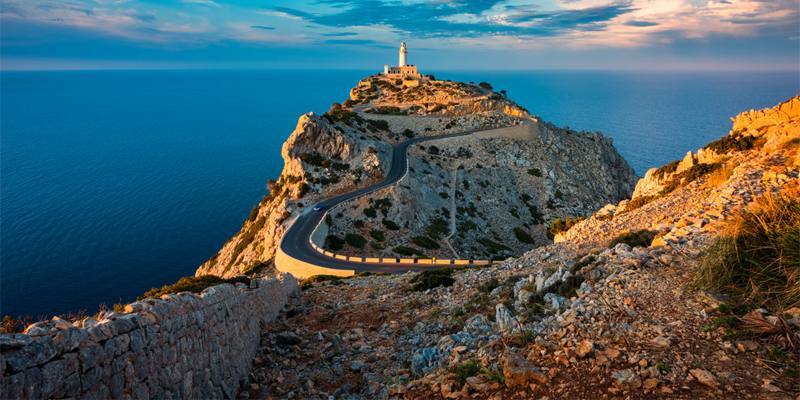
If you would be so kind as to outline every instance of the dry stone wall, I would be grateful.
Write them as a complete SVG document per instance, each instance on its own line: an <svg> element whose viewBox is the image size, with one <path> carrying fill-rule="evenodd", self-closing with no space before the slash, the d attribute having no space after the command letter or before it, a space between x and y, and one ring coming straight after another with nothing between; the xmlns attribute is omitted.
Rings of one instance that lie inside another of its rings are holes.
<svg viewBox="0 0 800 400"><path fill-rule="evenodd" d="M207 288L201 294L184 293L127 304L125 313L110 312L75 323L56 318L32 325L23 334L0 334L0 372L2 379L0 398L126 398L139 399L162 398L235 398L240 386L246 382L260 339L261 325L272 321L290 297L298 294L298 283L292 275L284 274L274 278L253 280L249 286L242 284L224 284Z"/></svg>

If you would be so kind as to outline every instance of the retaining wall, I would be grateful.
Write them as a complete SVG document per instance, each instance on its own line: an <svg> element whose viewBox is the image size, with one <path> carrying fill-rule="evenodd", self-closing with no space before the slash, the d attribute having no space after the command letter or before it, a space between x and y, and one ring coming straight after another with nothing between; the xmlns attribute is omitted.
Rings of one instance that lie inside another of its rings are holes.
<svg viewBox="0 0 800 400"><path fill-rule="evenodd" d="M166 398L198 399L203 398L235 398L239 389L248 379L252 361L258 349L262 325L274 319L290 297L298 293L297 280L287 273L276 278L253 280L249 286L242 284L224 284L207 288L201 294L184 293L136 302L126 306L126 313L105 312L98 319L90 318L73 324L59 318L30 325L23 334L0 334L0 398L126 398L141 399Z"/></svg>

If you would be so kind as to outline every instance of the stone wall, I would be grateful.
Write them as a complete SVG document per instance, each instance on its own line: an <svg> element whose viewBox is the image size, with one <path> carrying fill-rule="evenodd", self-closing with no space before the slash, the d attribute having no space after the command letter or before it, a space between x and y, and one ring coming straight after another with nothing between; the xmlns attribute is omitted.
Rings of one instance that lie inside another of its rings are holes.
<svg viewBox="0 0 800 400"><path fill-rule="evenodd" d="M274 319L290 297L298 293L297 279L285 273L276 278L253 280L249 286L242 284L224 284L207 288L201 294L184 293L136 302L126 306L125 313L105 312L97 317L73 323L57 318L32 325L22 334L0 334L0 373L2 377L0 398L129 398L138 399L161 398L235 398L240 387L248 378L252 361L259 345L261 326Z"/></svg>

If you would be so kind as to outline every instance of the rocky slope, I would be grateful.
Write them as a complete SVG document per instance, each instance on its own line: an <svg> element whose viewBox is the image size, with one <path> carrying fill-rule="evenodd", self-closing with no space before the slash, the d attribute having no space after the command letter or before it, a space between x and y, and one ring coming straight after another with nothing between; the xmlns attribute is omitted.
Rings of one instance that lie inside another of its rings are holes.
<svg viewBox="0 0 800 400"><path fill-rule="evenodd" d="M208 274L230 277L242 274L267 274L272 270L275 251L292 219L315 201L377 182L388 172L392 145L416 136L433 136L466 131L532 125L533 134L454 140L410 151L411 172L402 183L374 196L362 198L331 221L334 241L342 242L350 253L402 254L422 251L411 242L424 236L431 255L451 257L455 252L466 257L506 257L548 242L543 224L556 216L585 214L605 203L627 197L633 189L634 173L613 147L610 140L598 134L581 133L560 129L530 117L528 112L485 83L478 85L424 78L415 86L373 75L361 80L344 103L335 105L321 117L312 113L301 116L296 128L281 148L285 167L278 179L268 184L269 194L255 207L239 232L223 245L220 251L196 270L196 276ZM347 234L373 239L369 247L358 248L344 243ZM440 226L435 233L428 233L431 224L441 224L443 217L452 229ZM397 224L398 230L386 229L387 221ZM495 204L477 212L478 204ZM441 241L450 234L459 235L448 242ZM374 239L379 233L385 240ZM485 244L474 247L476 240Z"/></svg>
<svg viewBox="0 0 800 400"><path fill-rule="evenodd" d="M796 199L800 194L800 97L773 108L737 116L731 134L709 146L716 154L711 159L692 154L692 166L666 166L657 190L649 182L658 171L652 171L640 181L634 199L613 204L569 229L554 242L492 267L440 273L307 280L303 294L278 323L262 331L262 352L255 360L250 389L242 398L486 398L490 399L565 398L796 398L800 392L797 368L800 344L800 309L772 310L757 309L736 318L718 294L701 291L690 284L709 246L724 225L760 195L774 193ZM718 165L709 169L702 160Z"/></svg>

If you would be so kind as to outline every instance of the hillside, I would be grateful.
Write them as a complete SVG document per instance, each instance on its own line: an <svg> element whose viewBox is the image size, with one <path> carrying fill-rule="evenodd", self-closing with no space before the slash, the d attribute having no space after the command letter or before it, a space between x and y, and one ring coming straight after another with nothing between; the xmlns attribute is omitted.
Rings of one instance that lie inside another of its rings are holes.
<svg viewBox="0 0 800 400"><path fill-rule="evenodd" d="M292 221L316 202L381 181L389 171L393 145L417 137L430 137L462 132L475 132L467 136L433 141L410 148L408 174L398 184L343 205L321 228L328 231L325 247L343 254L376 257L392 257L412 255L457 258L503 259L552 241L546 236L547 224L555 218L587 214L608 202L628 198L634 186L636 176L608 139L597 133L573 132L541 121L486 83L472 84L423 78L414 87L377 75L364 78L351 90L347 100L320 116L310 113L300 117L297 126L281 148L284 166L280 176L268 185L269 193L255 206L239 232L226 242L217 254L198 268L196 276L210 274L228 278L242 274L266 275L273 273L275 252Z"/></svg>
<svg viewBox="0 0 800 400"><path fill-rule="evenodd" d="M795 399L800 393L797 364L800 346L800 203L800 98L794 98L771 109L746 112L735 118L731 133L677 162L650 171L638 183L632 199L612 203L558 235L556 241L490 267L384 276L359 276L347 279L326 277L305 280L303 295L294 301L278 322L264 329L247 397L256 398L455 398L764 398ZM755 269L741 269L737 282L719 268L724 262L737 263L729 254L749 254L748 260L763 260ZM740 244L726 254L731 239ZM762 234L748 237L748 229Z"/></svg>

